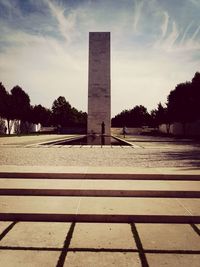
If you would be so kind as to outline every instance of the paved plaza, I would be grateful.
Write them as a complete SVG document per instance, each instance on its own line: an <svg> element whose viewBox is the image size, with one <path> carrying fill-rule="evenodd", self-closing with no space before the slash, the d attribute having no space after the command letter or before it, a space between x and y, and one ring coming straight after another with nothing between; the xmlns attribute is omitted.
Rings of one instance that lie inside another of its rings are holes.
<svg viewBox="0 0 200 267"><path fill-rule="evenodd" d="M10 137L0 138L0 165L38 166L82 166L125 167L137 167L141 168L146 167L154 168L161 167L186 167L192 169L200 168L200 143L194 142L190 140L152 137L144 136L128 136L124 139L128 141L134 146L105 146L101 147L97 146L83 146L43 145L39 144L55 139L57 140L67 138L71 138L74 136L57 135L53 135L22 137Z"/></svg>
<svg viewBox="0 0 200 267"><path fill-rule="evenodd" d="M83 146L43 145L45 142L75 137L66 135L40 135L23 137L0 137L0 219L0 267L54 266L84 267L103 266L169 267L184 266L199 267L200 257L200 202L199 198L200 184L200 143L189 140L143 136L127 136L126 140L133 146L107 146L103 147L91 146ZM77 220L73 222L68 221L69 214L73 214ZM43 222L52 215L56 222ZM27 221L26 214L38 222ZM65 222L61 222L61 215L64 216ZM126 223L121 221L125 218L130 221ZM92 221L96 213L96 222ZM100 222L107 219L106 223Z"/></svg>

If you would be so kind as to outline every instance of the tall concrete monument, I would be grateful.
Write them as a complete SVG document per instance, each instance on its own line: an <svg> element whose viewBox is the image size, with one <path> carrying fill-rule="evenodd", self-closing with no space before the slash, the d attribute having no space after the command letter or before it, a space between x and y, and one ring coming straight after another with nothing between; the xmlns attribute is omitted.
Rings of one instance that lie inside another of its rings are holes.
<svg viewBox="0 0 200 267"><path fill-rule="evenodd" d="M87 133L89 134L93 133L100 134L110 135L111 127L111 96L110 89L111 85L110 80L110 32L89 32L89 71L88 94L88 120Z"/></svg>

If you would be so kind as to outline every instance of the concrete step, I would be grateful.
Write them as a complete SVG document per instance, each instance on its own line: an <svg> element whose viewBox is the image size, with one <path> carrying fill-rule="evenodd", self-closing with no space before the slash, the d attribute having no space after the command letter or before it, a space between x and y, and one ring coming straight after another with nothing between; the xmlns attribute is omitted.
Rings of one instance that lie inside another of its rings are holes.
<svg viewBox="0 0 200 267"><path fill-rule="evenodd" d="M200 181L200 173L193 173L195 174L189 173L156 173L149 172L151 173L109 173L103 172L99 173L93 172L95 173L89 172L85 173L73 172L66 173L66 172L31 172L0 172L0 178L31 179L33 178L36 179L90 179L94 180L98 179L105 180L175 180L180 181L178 180L195 181Z"/></svg>
<svg viewBox="0 0 200 267"><path fill-rule="evenodd" d="M119 215L113 214L57 214L25 213L0 213L0 220L7 221L14 221L49 222L66 222L89 223L175 223L182 224L191 223L200 223L200 216L184 215L185 216L177 215L179 216L173 215L137 215L133 214L131 215L117 214Z"/></svg>
<svg viewBox="0 0 200 267"><path fill-rule="evenodd" d="M130 197L157 198L200 198L200 191L182 191L160 190L104 190L72 189L28 189L4 188L0 188L0 195L5 196L61 196L65 196L98 197L126 197L130 198Z"/></svg>
<svg viewBox="0 0 200 267"><path fill-rule="evenodd" d="M199 208L200 200L200 175L197 173L164 173L160 174L151 172L149 173L139 173L93 172L82 173L73 171L69 173L65 172L0 172L0 220L5 221L35 221L68 222L92 222L129 223L133 222L144 223L200 223L200 212Z"/></svg>

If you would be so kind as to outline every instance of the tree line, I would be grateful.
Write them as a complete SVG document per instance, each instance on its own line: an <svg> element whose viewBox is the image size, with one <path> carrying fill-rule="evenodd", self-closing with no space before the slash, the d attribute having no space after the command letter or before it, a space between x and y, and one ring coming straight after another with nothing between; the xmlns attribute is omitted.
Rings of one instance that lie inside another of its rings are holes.
<svg viewBox="0 0 200 267"><path fill-rule="evenodd" d="M196 72L194 76L190 82L181 83L176 86L175 89L171 90L167 98L167 101L164 107L160 102L157 107L157 108L148 113L147 109L143 105L138 105L133 108L128 110L124 110L113 118L112 119L112 127L137 127L146 126L157 127L161 124L166 124L167 130L169 134L170 125L175 122L180 122L183 126L183 130L184 130L186 123L195 121L200 120L200 73Z"/></svg>
<svg viewBox="0 0 200 267"><path fill-rule="evenodd" d="M19 86L14 86L10 92L6 90L2 83L0 83L0 118L7 120L8 131L9 135L11 130L12 126L14 120L19 120L23 123L20 124L26 127L22 131L28 133L28 125L31 123L41 123L42 126L55 126L59 128L68 127L85 127L87 120L87 113L80 111L70 105L63 96L60 96L53 102L51 110L41 105L31 105L29 95ZM3 120L1 120L1 128L4 127ZM22 130L20 127L18 131L19 134Z"/></svg>
<svg viewBox="0 0 200 267"><path fill-rule="evenodd" d="M196 72L194 76L190 82L180 83L169 93L165 106L159 103L156 109L148 112L146 107L142 105L138 105L128 110L124 110L112 118L112 127L139 127L144 126L157 127L161 124L166 124L168 133L169 132L170 126L173 122L179 122L183 124L183 130L184 130L186 123L200 120L200 73ZM0 118L3 118L7 120L8 130L9 134L13 120L21 120L26 126L26 122L31 123L40 123L44 126L54 126L58 128L80 127L86 129L87 121L87 113L78 110L70 105L70 103L66 100L64 96L60 96L53 102L51 110L40 105L31 105L29 96L21 87L17 86L13 87L9 93L0 82ZM24 130L28 132L28 128Z"/></svg>

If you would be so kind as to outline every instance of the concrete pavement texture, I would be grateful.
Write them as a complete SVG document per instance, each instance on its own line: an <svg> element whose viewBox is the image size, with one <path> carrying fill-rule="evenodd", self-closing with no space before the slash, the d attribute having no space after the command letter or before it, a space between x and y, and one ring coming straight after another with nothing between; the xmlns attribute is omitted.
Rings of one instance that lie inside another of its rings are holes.
<svg viewBox="0 0 200 267"><path fill-rule="evenodd" d="M39 144L55 140L74 137L75 136L59 135L47 135L39 136L13 137L0 137L0 165L45 166L106 166L114 167L118 166L125 167L151 167L155 168L160 167L177 167L200 168L200 144L185 139L181 140L174 139L136 136L129 136L124 139L131 143L134 146L104 146L100 147L96 146L75 146L39 145Z"/></svg>
<svg viewBox="0 0 200 267"><path fill-rule="evenodd" d="M125 138L134 145L130 147L112 147L57 146L40 144L49 141L75 137L55 135L39 136L13 137L0 137L0 189L39 189L50 190L54 189L91 190L112 190L157 191L200 192L200 145L190 140L182 140L141 136L129 136ZM124 223L90 223L68 222L44 222L0 221L0 267L22 267L43 266L96 267L103 266L170 267L199 267L200 257L200 227L198 223ZM200 198L140 197L108 197L36 196L0 195L0 213L23 213L32 214L46 213L58 214L62 213L85 214L126 214L181 216L200 216ZM111 177L107 180L103 178Z"/></svg>

